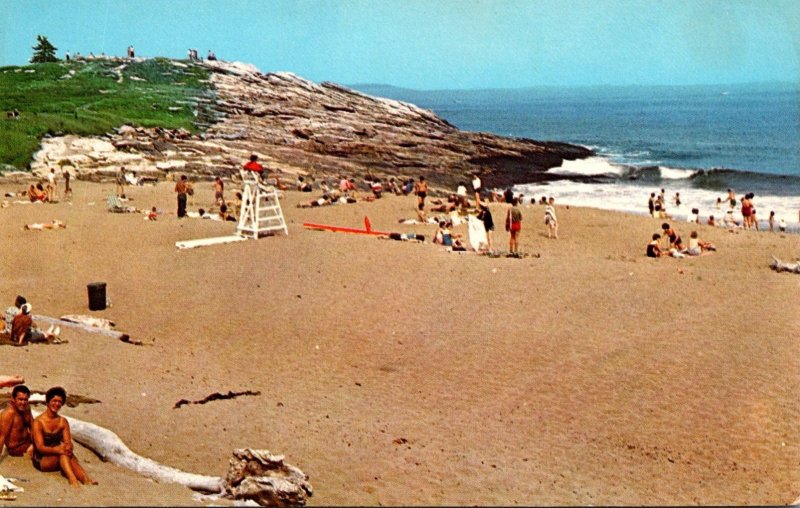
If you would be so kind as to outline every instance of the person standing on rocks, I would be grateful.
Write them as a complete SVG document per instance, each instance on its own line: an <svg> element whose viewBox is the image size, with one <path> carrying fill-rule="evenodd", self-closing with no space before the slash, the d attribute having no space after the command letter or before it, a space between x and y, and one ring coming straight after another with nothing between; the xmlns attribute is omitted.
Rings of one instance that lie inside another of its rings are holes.
<svg viewBox="0 0 800 508"><path fill-rule="evenodd" d="M186 216L187 195L188 187L188 179L186 175L181 175L181 176L175 187L175 191L177 194L177 214L178 218L182 218Z"/></svg>

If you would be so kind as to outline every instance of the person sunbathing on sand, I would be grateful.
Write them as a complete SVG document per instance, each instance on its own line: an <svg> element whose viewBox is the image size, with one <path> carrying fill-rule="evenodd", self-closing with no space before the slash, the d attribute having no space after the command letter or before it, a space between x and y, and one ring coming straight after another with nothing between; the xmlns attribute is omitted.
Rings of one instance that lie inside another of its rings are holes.
<svg viewBox="0 0 800 508"><path fill-rule="evenodd" d="M46 393L45 398L47 409L32 422L32 435L34 446L32 461L36 469L43 472L51 472L60 471L68 480L71 486L78 486L82 484L97 484L84 470L73 453L73 445L68 420L58 414L67 398L66 391L60 387L52 387Z"/></svg>
<svg viewBox="0 0 800 508"><path fill-rule="evenodd" d="M453 248L453 250L465 250L465 249L460 239L460 235L452 233L451 228L453 224L449 221L441 221L438 225L437 230L434 235L434 243Z"/></svg>
<svg viewBox="0 0 800 508"><path fill-rule="evenodd" d="M12 391L12 396L7 407L0 414L0 450L4 446L10 456L19 457L25 455L32 456L33 444L31 436L32 416L28 402L31 391L23 384L17 384Z"/></svg>
<svg viewBox="0 0 800 508"><path fill-rule="evenodd" d="M728 228L739 228L739 223L735 219L733 215L733 210L729 209L726 213L723 221L723 225Z"/></svg>
<svg viewBox="0 0 800 508"><path fill-rule="evenodd" d="M430 207L430 211L435 212L440 212L448 213L456 210L457 206L457 199L455 194L451 194L448 199L448 203L440 203L439 205Z"/></svg>
<svg viewBox="0 0 800 508"><path fill-rule="evenodd" d="M66 228L66 224L62 222L57 220L53 220L52 222L46 223L38 223L26 224L23 229L30 230L36 230L53 229Z"/></svg>
<svg viewBox="0 0 800 508"><path fill-rule="evenodd" d="M700 241L698 237L697 231L692 231L690 235L689 244L688 248L683 252L686 254L692 256L699 256L705 251L716 251L716 247L709 242Z"/></svg>
<svg viewBox="0 0 800 508"><path fill-rule="evenodd" d="M237 221L236 217L231 214L228 210L227 205L223 204L220 207L219 213L218 215L220 220L225 221Z"/></svg>

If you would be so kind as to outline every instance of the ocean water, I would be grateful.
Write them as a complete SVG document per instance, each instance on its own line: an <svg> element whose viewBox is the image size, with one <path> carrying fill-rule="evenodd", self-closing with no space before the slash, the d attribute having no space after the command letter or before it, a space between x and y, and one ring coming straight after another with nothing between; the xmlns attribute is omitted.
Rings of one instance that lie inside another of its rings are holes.
<svg viewBox="0 0 800 508"><path fill-rule="evenodd" d="M531 196L554 196L558 203L642 213L646 213L649 194L664 188L668 197L668 212L678 218L686 217L692 208L699 208L702 219L710 215L720 218L728 207L716 208L717 197L726 198L728 188L733 189L738 198L749 192L755 193L754 203L763 226L771 210L797 232L800 218L800 84L760 84L755 85L671 87L534 88L510 90L420 91L373 85L353 86L366 93L411 102L434 112L462 130L490 132L501 135L572 143L592 148L598 156L586 160L565 162L564 166L549 170L555 174L593 175L593 183L578 183L567 178L548 183L516 186L515 192ZM676 192L680 193L682 204L677 208L672 200Z"/></svg>

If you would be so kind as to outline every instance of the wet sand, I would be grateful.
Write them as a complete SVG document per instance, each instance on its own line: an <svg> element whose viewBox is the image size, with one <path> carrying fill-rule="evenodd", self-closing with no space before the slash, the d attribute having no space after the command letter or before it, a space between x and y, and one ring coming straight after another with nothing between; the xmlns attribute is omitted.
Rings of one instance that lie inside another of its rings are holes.
<svg viewBox="0 0 800 508"><path fill-rule="evenodd" d="M365 505L786 504L800 496L800 308L796 303L800 278L768 269L772 254L788 262L800 254L800 236L696 227L701 238L717 245L717 253L697 258L652 260L644 256L645 245L662 222L646 217L559 205L560 240L546 239L542 205L525 207L520 250L540 257L509 259L446 252L440 246L380 240L367 236L305 230L303 221L361 227L367 214L376 230L433 234L434 226L398 226L397 219L413 217L414 198L390 196L375 202L308 209L294 207L311 195L289 192L283 200L290 235L184 251L176 250L175 241L233 234L234 224L176 217L171 183L128 189L134 206L157 206L173 213L148 223L138 214L106 213L105 197L115 186L76 182L73 204L13 205L0 210L0 298L4 308L22 293L42 315L87 314L110 319L145 346L132 346L104 336L64 329L62 345L2 346L1 374L23 374L30 388L43 391L54 385L102 402L62 410L116 432L134 451L167 465L200 474L224 475L232 448L268 448L307 473L315 490L310 505ZM28 480L14 505L196 505L188 488L155 483L105 462L78 446L78 456L101 485L72 490L60 475L38 473L27 460L5 457L0 464L0 475ZM87 283L104 281L113 306L97 313L87 310ZM259 390L262 395L173 408L176 402L228 391ZM210 183L200 183L191 211L214 201ZM24 231L25 223L63 220L66 230ZM501 229L506 205L492 204L495 221ZM507 233L495 231L495 244L507 248ZM676 221L677 231L688 240L690 225ZM3 193L24 186L0 183Z"/></svg>

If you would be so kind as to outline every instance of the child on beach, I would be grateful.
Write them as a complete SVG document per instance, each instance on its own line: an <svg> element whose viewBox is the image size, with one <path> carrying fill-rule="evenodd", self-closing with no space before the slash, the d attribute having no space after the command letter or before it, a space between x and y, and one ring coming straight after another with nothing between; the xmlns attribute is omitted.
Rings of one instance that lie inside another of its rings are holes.
<svg viewBox="0 0 800 508"><path fill-rule="evenodd" d="M518 240L521 229L522 215L518 205L519 203L517 198L512 198L511 202L512 206L508 211L505 224L506 230L510 233L509 244L509 250L510 254L519 254L518 249Z"/></svg>
<svg viewBox="0 0 800 508"><path fill-rule="evenodd" d="M700 256L703 251L716 251L716 247L712 244L708 242L700 241L698 235L697 231L692 231L690 235L689 244L688 248L683 252L690 256Z"/></svg>
<svg viewBox="0 0 800 508"><path fill-rule="evenodd" d="M554 207L554 198L550 197L548 203L548 204L545 208L544 216L545 220L545 224L548 229L548 238L558 239L558 224Z"/></svg>
<svg viewBox="0 0 800 508"><path fill-rule="evenodd" d="M770 211L768 222L769 232L773 232L775 216L775 212L774 211Z"/></svg>
<svg viewBox="0 0 800 508"><path fill-rule="evenodd" d="M668 239L669 242L668 247L671 252L673 249L678 252L685 250L685 247L680 236L677 233L670 225L669 223L662 223L662 230L664 237Z"/></svg>
<svg viewBox="0 0 800 508"><path fill-rule="evenodd" d="M652 240L647 244L646 251L646 256L649 257L656 258L660 257L664 255L659 246L659 242L661 235L655 232L652 236Z"/></svg>

